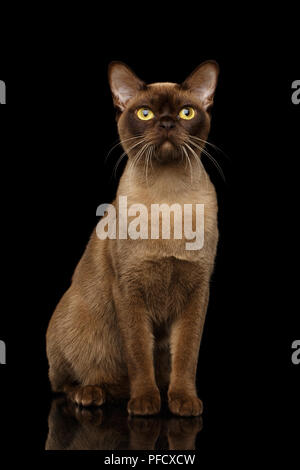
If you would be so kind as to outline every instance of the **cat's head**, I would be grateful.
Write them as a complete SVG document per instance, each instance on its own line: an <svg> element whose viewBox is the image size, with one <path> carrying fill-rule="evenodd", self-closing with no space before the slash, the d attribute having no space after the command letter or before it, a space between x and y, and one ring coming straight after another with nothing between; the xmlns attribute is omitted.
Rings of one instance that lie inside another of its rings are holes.
<svg viewBox="0 0 300 470"><path fill-rule="evenodd" d="M134 72L125 64L120 62L112 62L109 66L108 76L115 106L117 110L118 131L123 147L127 153L129 158L135 158L141 160L147 157L147 153L151 148L151 156L162 163L182 160L185 152L189 154L193 151L199 155L210 130L210 109L212 105L219 72L218 64L213 61L206 61L196 68L182 84L171 83L167 82L161 83L146 84L136 76Z"/></svg>

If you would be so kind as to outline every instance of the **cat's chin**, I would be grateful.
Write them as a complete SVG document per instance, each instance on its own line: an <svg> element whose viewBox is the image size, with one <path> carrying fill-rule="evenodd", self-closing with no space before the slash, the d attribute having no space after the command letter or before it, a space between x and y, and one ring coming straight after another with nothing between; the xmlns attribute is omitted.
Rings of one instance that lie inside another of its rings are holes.
<svg viewBox="0 0 300 470"><path fill-rule="evenodd" d="M180 153L177 148L171 141L167 140L166 141L162 143L159 149L158 154L158 159L161 163L165 163L179 159Z"/></svg>
<svg viewBox="0 0 300 470"><path fill-rule="evenodd" d="M171 141L167 140L161 145L161 152L166 154L170 153L174 151L174 145Z"/></svg>

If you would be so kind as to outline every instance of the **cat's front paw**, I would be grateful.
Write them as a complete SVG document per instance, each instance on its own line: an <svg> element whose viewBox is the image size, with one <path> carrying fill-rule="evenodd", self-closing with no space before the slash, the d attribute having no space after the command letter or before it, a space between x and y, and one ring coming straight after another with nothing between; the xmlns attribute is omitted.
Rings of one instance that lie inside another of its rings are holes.
<svg viewBox="0 0 300 470"><path fill-rule="evenodd" d="M191 395L185 392L169 392L168 397L168 405L171 412L176 415L183 416L198 416L202 414L203 410L203 405L201 400L195 395Z"/></svg>
<svg viewBox="0 0 300 470"><path fill-rule="evenodd" d="M160 394L157 390L152 392L149 392L130 399L128 403L128 413L131 415L154 415L159 413L161 406L161 401Z"/></svg>

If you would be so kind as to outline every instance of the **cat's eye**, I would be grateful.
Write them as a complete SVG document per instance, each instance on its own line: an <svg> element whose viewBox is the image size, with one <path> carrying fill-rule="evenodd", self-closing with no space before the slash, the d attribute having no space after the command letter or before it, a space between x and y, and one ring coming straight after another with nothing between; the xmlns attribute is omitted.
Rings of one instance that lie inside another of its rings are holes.
<svg viewBox="0 0 300 470"><path fill-rule="evenodd" d="M194 118L195 114L195 110L191 107L183 107L179 113L180 118L182 119L189 120Z"/></svg>
<svg viewBox="0 0 300 470"><path fill-rule="evenodd" d="M149 120L153 118L154 117L154 113L148 108L144 107L137 110L137 115L139 119L144 120Z"/></svg>

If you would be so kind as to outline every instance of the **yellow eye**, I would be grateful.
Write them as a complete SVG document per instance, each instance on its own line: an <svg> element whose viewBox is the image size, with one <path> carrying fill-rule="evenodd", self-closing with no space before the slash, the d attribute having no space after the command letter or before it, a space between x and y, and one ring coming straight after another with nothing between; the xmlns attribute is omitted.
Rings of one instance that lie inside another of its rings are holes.
<svg viewBox="0 0 300 470"><path fill-rule="evenodd" d="M149 120L153 118L154 117L154 113L148 108L141 108L137 110L137 115L139 119L144 120Z"/></svg>
<svg viewBox="0 0 300 470"><path fill-rule="evenodd" d="M193 119L195 115L195 110L191 107L186 107L182 109L181 110L179 113L180 118L187 120Z"/></svg>

